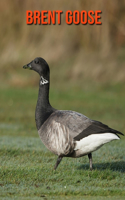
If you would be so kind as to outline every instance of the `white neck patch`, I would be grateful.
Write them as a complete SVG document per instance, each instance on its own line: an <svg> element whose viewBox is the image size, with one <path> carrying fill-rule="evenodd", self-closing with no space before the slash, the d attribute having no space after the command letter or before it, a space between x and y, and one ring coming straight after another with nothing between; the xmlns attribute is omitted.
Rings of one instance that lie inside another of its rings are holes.
<svg viewBox="0 0 125 200"><path fill-rule="evenodd" d="M49 83L49 81L45 79L41 76L40 83L40 85L43 85Z"/></svg>

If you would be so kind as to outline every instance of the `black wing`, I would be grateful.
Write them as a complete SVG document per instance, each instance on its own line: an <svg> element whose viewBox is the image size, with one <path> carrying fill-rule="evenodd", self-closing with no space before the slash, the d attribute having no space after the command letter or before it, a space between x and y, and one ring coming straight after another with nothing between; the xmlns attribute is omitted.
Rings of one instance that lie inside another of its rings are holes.
<svg viewBox="0 0 125 200"><path fill-rule="evenodd" d="M113 133L117 135L119 137L117 134L123 135L122 133L116 130L111 128L104 124L98 121L92 120L91 121L91 125L90 125L79 134L75 137L73 138L78 141L85 137L86 137L92 134L96 134L107 133Z"/></svg>

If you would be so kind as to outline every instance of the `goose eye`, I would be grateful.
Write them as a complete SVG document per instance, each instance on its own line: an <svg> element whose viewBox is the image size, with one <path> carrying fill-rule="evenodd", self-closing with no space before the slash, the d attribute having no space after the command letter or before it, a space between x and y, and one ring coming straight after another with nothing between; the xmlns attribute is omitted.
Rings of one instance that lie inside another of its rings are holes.
<svg viewBox="0 0 125 200"><path fill-rule="evenodd" d="M36 63L34 64L39 64L39 61L37 60L33 61Z"/></svg>

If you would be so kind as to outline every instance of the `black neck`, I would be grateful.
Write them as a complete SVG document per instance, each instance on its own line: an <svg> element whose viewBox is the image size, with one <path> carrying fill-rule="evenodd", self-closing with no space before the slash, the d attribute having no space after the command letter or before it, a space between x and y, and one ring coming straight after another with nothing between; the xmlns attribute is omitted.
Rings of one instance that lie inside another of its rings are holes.
<svg viewBox="0 0 125 200"><path fill-rule="evenodd" d="M43 85L39 85L39 91L37 103L36 107L35 116L36 125L38 130L39 130L42 125L46 120L52 113L52 111L53 113L55 109L51 107L50 103L49 102L49 83Z"/></svg>

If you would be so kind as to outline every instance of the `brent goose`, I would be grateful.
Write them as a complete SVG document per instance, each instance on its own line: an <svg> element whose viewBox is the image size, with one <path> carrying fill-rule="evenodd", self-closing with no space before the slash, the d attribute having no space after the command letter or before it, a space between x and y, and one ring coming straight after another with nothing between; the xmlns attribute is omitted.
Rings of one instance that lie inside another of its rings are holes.
<svg viewBox="0 0 125 200"><path fill-rule="evenodd" d="M50 71L49 67L47 63L43 58L38 57L26 65L22 67L26 69L28 68L35 71L40 75L39 88L39 92L38 97L35 114L35 118L37 130L40 137L45 146L52 152L58 156L57 161L54 167L55 170L61 161L63 157L74 157L74 158L83 156L88 155L90 166L90 170L92 170L92 152L98 149L103 145L113 140L121 139L118 135L119 134L123 135L121 132L117 131L98 121L92 120L82 114L72 111L62 110L58 110L52 107L49 102L49 95L50 75Z"/></svg>

